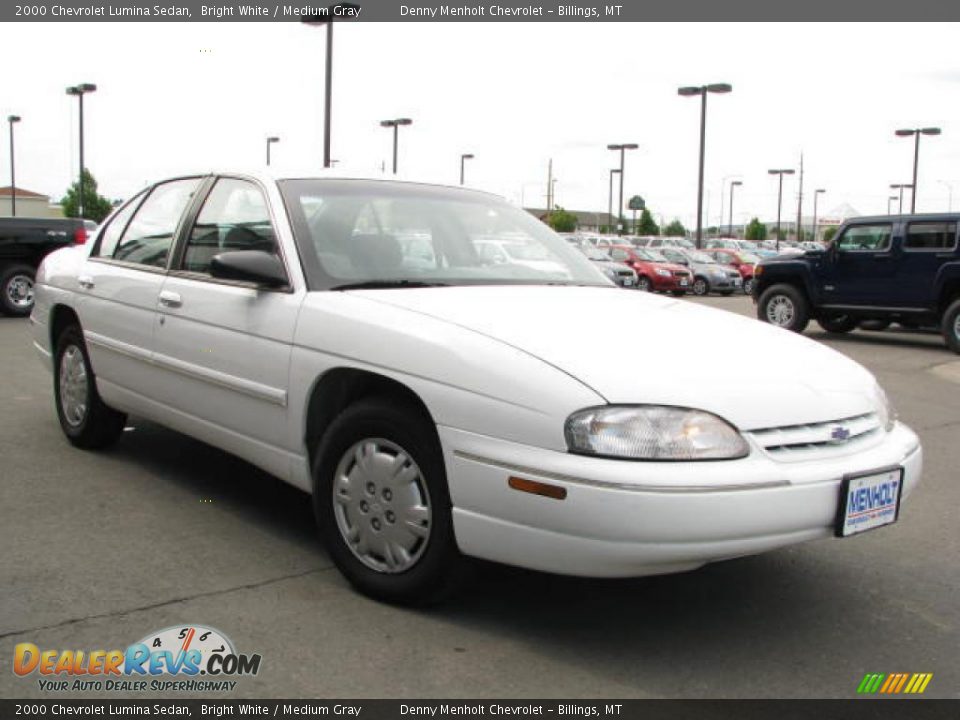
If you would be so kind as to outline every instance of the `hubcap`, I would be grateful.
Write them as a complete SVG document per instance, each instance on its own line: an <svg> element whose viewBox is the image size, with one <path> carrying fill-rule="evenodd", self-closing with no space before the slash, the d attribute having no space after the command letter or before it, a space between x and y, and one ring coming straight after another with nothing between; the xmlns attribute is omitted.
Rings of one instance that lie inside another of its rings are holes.
<svg viewBox="0 0 960 720"><path fill-rule="evenodd" d="M782 295L777 295L770 299L767 305L766 312L767 320L772 324L783 327L788 327L793 321L795 313L794 305L791 299Z"/></svg>
<svg viewBox="0 0 960 720"><path fill-rule="evenodd" d="M646 277L639 279L638 285L640 290L645 291L650 291L650 282Z"/></svg>
<svg viewBox="0 0 960 720"><path fill-rule="evenodd" d="M354 556L373 570L384 573L401 573L415 565L427 547L431 529L432 515L429 493L420 469L414 460L397 444L383 438L368 438L354 444L345 452L336 469L333 492L334 512L339 532Z"/></svg>
<svg viewBox="0 0 960 720"><path fill-rule="evenodd" d="M696 295L702 295L706 294L707 290L707 285L705 281L701 279L699 279L694 282L693 289Z"/></svg>
<svg viewBox="0 0 960 720"><path fill-rule="evenodd" d="M18 274L13 276L8 282L6 288L6 293L9 303L15 307L20 308L27 308L32 306L34 301L34 286L33 279L27 275Z"/></svg>
<svg viewBox="0 0 960 720"><path fill-rule="evenodd" d="M79 426L83 421L87 412L88 394L88 377L81 350L75 345L69 345L62 355L59 372L59 389L61 409L66 422L73 427Z"/></svg>

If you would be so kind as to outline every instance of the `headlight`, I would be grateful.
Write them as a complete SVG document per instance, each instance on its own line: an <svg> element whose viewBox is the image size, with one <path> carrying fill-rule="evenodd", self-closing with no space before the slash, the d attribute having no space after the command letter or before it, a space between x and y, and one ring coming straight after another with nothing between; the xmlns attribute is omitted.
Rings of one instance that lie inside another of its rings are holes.
<svg viewBox="0 0 960 720"><path fill-rule="evenodd" d="M663 269L657 268L659 269L655 269L655 273L659 276L668 277L672 276L671 275L670 271Z"/></svg>
<svg viewBox="0 0 960 720"><path fill-rule="evenodd" d="M611 268L605 267L604 266L603 271L609 278L614 278L616 277L616 273Z"/></svg>
<svg viewBox="0 0 960 720"><path fill-rule="evenodd" d="M572 414L566 421L564 430L567 443L571 452L609 457L642 460L705 460L732 459L746 456L750 452L746 442L737 430L721 418L703 411L676 407L651 406L607 406L585 409Z"/></svg>
<svg viewBox="0 0 960 720"><path fill-rule="evenodd" d="M877 406L877 414L883 428L888 432L893 429L898 417L895 409L885 392L878 383L875 387L875 391Z"/></svg>

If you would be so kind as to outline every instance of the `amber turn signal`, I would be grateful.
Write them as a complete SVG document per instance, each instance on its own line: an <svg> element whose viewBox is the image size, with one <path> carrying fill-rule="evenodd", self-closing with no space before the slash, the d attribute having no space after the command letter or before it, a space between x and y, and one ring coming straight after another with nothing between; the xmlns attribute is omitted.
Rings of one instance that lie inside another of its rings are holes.
<svg viewBox="0 0 960 720"><path fill-rule="evenodd" d="M515 490L559 500L563 500L567 497L567 492L566 488L512 476L508 480L508 486Z"/></svg>

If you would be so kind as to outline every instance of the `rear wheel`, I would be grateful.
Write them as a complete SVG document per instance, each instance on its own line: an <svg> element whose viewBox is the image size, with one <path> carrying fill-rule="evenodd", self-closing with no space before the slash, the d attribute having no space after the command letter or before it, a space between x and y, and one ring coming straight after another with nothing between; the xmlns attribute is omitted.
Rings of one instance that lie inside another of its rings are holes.
<svg viewBox="0 0 960 720"><path fill-rule="evenodd" d="M956 353L960 354L960 299L956 299L947 309L942 320L942 332L946 343L949 348Z"/></svg>
<svg viewBox="0 0 960 720"><path fill-rule="evenodd" d="M856 328L858 323L855 319L848 315L831 315L818 318L817 322L827 332L840 334L849 332Z"/></svg>
<svg viewBox="0 0 960 720"><path fill-rule="evenodd" d="M364 399L349 407L333 422L320 443L314 468L314 506L322 539L339 571L360 591L379 600L403 604L424 604L443 598L455 585L463 564L453 534L451 506L440 445L432 421L413 405L380 399Z"/></svg>
<svg viewBox="0 0 960 720"><path fill-rule="evenodd" d="M121 435L126 421L126 415L107 406L100 398L80 327L74 324L67 327L62 331L56 345L55 353L54 386L57 414L64 434L73 445L86 449L99 449L107 447L117 441Z"/></svg>
<svg viewBox="0 0 960 720"><path fill-rule="evenodd" d="M809 321L809 306L805 297L794 285L778 284L772 286L763 292L757 304L758 318L779 327L797 332L803 332Z"/></svg>
<svg viewBox="0 0 960 720"><path fill-rule="evenodd" d="M698 296L704 296L708 294L710 289L707 280L698 276L694 281L692 287L693 293Z"/></svg>
<svg viewBox="0 0 960 720"><path fill-rule="evenodd" d="M891 322L890 320L882 319L870 319L859 322L860 329L871 331L882 331L890 327Z"/></svg>
<svg viewBox="0 0 960 720"><path fill-rule="evenodd" d="M642 291L648 292L652 291L652 284L649 278L641 275L637 281L637 288Z"/></svg>
<svg viewBox="0 0 960 720"><path fill-rule="evenodd" d="M28 265L17 264L6 267L0 273L0 308L5 314L13 316L28 316L32 310L34 302L34 289L35 269Z"/></svg>

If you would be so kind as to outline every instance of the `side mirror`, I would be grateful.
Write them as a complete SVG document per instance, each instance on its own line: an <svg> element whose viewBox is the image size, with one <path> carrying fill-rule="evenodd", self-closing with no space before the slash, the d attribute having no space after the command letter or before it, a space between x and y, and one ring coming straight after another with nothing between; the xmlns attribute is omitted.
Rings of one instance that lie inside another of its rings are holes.
<svg viewBox="0 0 960 720"><path fill-rule="evenodd" d="M261 286L273 288L286 286L288 282L282 263L277 255L259 250L245 250L241 251L230 251L217 254L211 259L210 272L212 277L222 279L247 282L251 282Z"/></svg>

